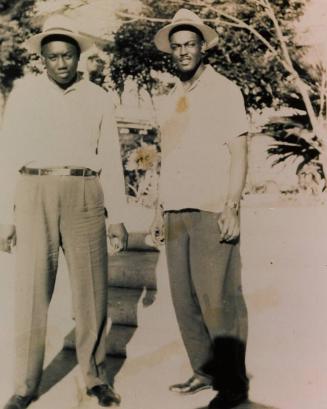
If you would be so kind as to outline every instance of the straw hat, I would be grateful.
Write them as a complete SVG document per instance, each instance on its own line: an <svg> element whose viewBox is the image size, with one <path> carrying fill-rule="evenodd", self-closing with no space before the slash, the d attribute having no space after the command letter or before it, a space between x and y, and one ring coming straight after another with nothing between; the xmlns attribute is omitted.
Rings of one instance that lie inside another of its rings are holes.
<svg viewBox="0 0 327 409"><path fill-rule="evenodd" d="M68 17L64 15L53 15L48 18L44 23L42 30L42 32L31 37L25 41L25 45L28 50L32 53L41 54L41 41L46 37L52 35L63 35L71 38L75 40L79 45L82 52L86 50L92 46L94 42L89 38L82 34L74 21Z"/></svg>
<svg viewBox="0 0 327 409"><path fill-rule="evenodd" d="M156 46L159 50L167 53L171 53L171 49L169 39L169 34L171 30L178 26L183 25L193 26L201 32L206 43L206 49L212 48L216 45L218 41L218 37L216 31L204 23L196 14L191 11L187 9L181 8L175 15L172 20L172 22L158 31L154 38L154 42Z"/></svg>

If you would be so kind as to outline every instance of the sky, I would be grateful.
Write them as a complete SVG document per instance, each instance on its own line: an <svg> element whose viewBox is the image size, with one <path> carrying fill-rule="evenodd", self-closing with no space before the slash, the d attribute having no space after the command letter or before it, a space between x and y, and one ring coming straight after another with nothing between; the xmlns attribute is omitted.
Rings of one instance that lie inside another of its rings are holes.
<svg viewBox="0 0 327 409"><path fill-rule="evenodd" d="M309 0L304 15L296 26L298 33L297 39L300 44L311 46L311 49L308 53L308 57L313 63L322 62L327 69L327 0Z"/></svg>
<svg viewBox="0 0 327 409"><path fill-rule="evenodd" d="M65 14L75 19L85 32L104 39L109 38L113 31L117 30L120 24L121 24L115 13L121 9L127 9L129 12L136 13L140 11L142 5L139 0L37 0L36 5L36 11L38 16L46 17L50 14L55 13L65 12Z"/></svg>

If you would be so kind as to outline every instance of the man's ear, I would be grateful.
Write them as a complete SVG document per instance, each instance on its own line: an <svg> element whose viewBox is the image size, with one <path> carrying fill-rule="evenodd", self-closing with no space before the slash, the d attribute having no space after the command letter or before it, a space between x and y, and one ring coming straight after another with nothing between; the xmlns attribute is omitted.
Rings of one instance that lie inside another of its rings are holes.
<svg viewBox="0 0 327 409"><path fill-rule="evenodd" d="M202 41L201 44L201 52L203 55L206 51L207 47L207 45L205 41Z"/></svg>

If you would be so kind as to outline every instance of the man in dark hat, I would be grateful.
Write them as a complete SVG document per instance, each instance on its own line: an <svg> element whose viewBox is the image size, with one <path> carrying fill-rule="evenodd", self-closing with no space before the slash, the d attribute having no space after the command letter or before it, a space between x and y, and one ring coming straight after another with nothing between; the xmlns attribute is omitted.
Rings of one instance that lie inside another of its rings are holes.
<svg viewBox="0 0 327 409"><path fill-rule="evenodd" d="M184 383L172 385L170 390L188 395L210 387L220 392L209 404L210 409L232 408L248 399L248 381L245 368L245 350L247 334L247 312L241 289L241 270L239 246L239 205L245 182L247 162L246 136L248 125L241 93L237 86L202 61L204 52L217 44L217 33L191 11L182 8L176 14L170 24L162 28L155 36L155 44L159 50L171 54L179 75L179 80L160 110L160 117L162 148L162 162L160 182L160 203L151 230L154 241L159 241L165 231L166 250L172 297L178 322L193 371L192 377Z"/></svg>
<svg viewBox="0 0 327 409"><path fill-rule="evenodd" d="M15 392L4 409L24 409L37 398L43 367L48 308L53 292L56 279L59 248L63 249L69 270L76 326L76 348L78 360L89 395L97 397L100 406L109 406L119 403L120 397L108 383L105 370L107 306L107 245L105 215L105 205L108 209L108 234L115 244L117 251L126 247L127 235L122 219L125 204L124 183L117 130L112 102L105 90L78 76L77 67L80 54L92 45L91 41L81 34L72 21L64 16L52 16L45 22L42 32L29 39L27 45L30 50L40 54L46 69L42 76L21 79L12 92L7 103L0 143L1 186L0 216L3 223L0 227L0 245L2 250L9 251L17 240L16 330L15 334L16 348Z"/></svg>

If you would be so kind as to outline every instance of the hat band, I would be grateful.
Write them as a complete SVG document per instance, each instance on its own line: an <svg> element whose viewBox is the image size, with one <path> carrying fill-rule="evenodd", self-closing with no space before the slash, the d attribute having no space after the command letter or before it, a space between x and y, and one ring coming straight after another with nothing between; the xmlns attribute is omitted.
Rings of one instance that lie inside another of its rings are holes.
<svg viewBox="0 0 327 409"><path fill-rule="evenodd" d="M181 21L185 21L190 22L194 24L202 24L204 23L197 21L199 22L194 21L194 19L186 18L177 18L179 19L175 19L172 23L173 23Z"/></svg>
<svg viewBox="0 0 327 409"><path fill-rule="evenodd" d="M72 30L60 27L54 27L50 28L46 30L42 31L45 32L47 32L55 30L65 31L70 33L74 33L74 31L72 31Z"/></svg>

